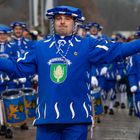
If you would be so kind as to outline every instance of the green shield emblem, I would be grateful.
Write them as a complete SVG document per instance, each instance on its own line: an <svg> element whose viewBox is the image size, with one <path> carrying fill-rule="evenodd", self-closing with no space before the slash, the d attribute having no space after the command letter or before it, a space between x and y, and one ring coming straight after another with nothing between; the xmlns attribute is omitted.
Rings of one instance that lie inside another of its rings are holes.
<svg viewBox="0 0 140 140"><path fill-rule="evenodd" d="M50 72L50 76L51 80L55 83L59 83L57 84L64 82L67 76L67 65L64 63L53 63L52 65L51 63Z"/></svg>

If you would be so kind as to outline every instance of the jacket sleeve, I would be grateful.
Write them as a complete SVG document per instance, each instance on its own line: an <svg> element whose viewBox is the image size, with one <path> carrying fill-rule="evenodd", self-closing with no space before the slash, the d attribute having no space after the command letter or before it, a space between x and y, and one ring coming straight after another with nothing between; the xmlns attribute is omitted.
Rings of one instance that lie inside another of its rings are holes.
<svg viewBox="0 0 140 140"><path fill-rule="evenodd" d="M116 61L122 61L122 59L126 58L124 57L130 56L138 52L140 52L140 39L126 43L118 42L107 42L105 43L101 41L97 40L91 40L90 38L89 44L90 48L89 46L89 59L92 63L96 64L103 63L110 63Z"/></svg>
<svg viewBox="0 0 140 140"><path fill-rule="evenodd" d="M25 56L21 58L21 57L16 60L17 59L12 59L0 58L0 71L3 71L7 73L8 74L13 75L13 77L28 77L28 76L33 74L36 73L37 69L36 60L35 49L34 49L30 50L31 51L25 53L24 55Z"/></svg>

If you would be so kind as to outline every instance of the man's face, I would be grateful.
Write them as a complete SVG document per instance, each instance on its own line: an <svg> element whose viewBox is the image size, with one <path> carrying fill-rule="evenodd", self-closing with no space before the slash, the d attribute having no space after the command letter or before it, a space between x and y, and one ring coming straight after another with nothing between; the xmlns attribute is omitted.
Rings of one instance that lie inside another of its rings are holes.
<svg viewBox="0 0 140 140"><path fill-rule="evenodd" d="M13 30L14 31L14 35L18 38L22 37L23 35L23 31L24 31L22 27L20 26L15 26Z"/></svg>
<svg viewBox="0 0 140 140"><path fill-rule="evenodd" d="M67 15L59 14L61 15L56 15L55 18L55 23L54 24L56 33L62 36L66 36L71 34L73 30L74 25L74 21L73 17Z"/></svg>
<svg viewBox="0 0 140 140"><path fill-rule="evenodd" d="M3 43L7 41L8 35L5 33L0 33L0 43Z"/></svg>
<svg viewBox="0 0 140 140"><path fill-rule="evenodd" d="M93 35L97 35L98 34L98 30L96 26L95 28L94 26L90 29L90 33Z"/></svg>
<svg viewBox="0 0 140 140"><path fill-rule="evenodd" d="M82 37L86 36L86 30L82 29L84 28L79 28L78 31L78 35L82 36Z"/></svg>

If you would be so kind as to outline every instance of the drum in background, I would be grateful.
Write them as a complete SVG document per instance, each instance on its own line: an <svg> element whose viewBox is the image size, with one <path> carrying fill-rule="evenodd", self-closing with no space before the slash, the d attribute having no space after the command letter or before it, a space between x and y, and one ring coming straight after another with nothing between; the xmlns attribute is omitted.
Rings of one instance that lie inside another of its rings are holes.
<svg viewBox="0 0 140 140"><path fill-rule="evenodd" d="M32 88L35 89L36 93L38 90L38 76L39 75L35 74L32 79L31 82L32 80Z"/></svg>
<svg viewBox="0 0 140 140"><path fill-rule="evenodd" d="M36 108L37 102L36 104L37 98L37 94L34 89L30 88L24 88L20 90L24 93L25 100L26 114L28 119L34 119L36 114Z"/></svg>
<svg viewBox="0 0 140 140"><path fill-rule="evenodd" d="M5 115L6 119L6 123L8 124L12 124L12 125L25 122L26 120L25 105L23 92L15 89L10 89L8 90L3 92L2 95L4 106Z"/></svg>
<svg viewBox="0 0 140 140"><path fill-rule="evenodd" d="M133 98L134 106L135 116L137 116L140 120L140 92L137 92L133 94Z"/></svg>
<svg viewBox="0 0 140 140"><path fill-rule="evenodd" d="M7 81L6 86L6 88L11 90L12 89L17 89L18 87L18 83L17 79L13 79L15 80L11 80Z"/></svg>
<svg viewBox="0 0 140 140"><path fill-rule="evenodd" d="M3 107L4 109L3 105L3 101L4 100L0 99L0 125L4 125L4 116Z"/></svg>
<svg viewBox="0 0 140 140"><path fill-rule="evenodd" d="M100 92L100 88L95 88L97 89L93 89L91 92L91 96L93 101L94 101L94 105L95 115L96 116L103 114L104 110L103 108L103 104Z"/></svg>

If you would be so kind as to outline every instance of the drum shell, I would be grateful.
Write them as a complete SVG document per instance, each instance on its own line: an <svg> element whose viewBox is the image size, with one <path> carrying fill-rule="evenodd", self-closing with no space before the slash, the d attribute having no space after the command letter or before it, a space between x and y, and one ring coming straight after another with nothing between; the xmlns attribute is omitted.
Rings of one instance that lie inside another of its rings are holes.
<svg viewBox="0 0 140 140"><path fill-rule="evenodd" d="M36 115L36 108L37 102L36 104L37 98L37 94L34 89L30 88L24 88L20 90L24 93L25 102L26 112L26 114L28 119L34 119Z"/></svg>
<svg viewBox="0 0 140 140"><path fill-rule="evenodd" d="M6 123L11 124L16 124L25 122L27 117L26 116L25 109L26 111L25 105L24 96L22 92L18 90L14 89L9 90L11 89L8 90L2 93L2 97L4 105L5 116L6 118Z"/></svg>
<svg viewBox="0 0 140 140"><path fill-rule="evenodd" d="M140 91L138 92L137 92L134 94L133 95L134 108L135 116L139 118L140 120Z"/></svg>
<svg viewBox="0 0 140 140"><path fill-rule="evenodd" d="M104 110L103 108L103 104L100 92L100 90L94 90L91 95L94 103L94 107L95 115L97 116L103 114Z"/></svg>

